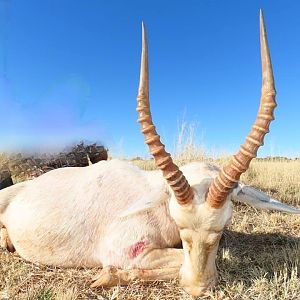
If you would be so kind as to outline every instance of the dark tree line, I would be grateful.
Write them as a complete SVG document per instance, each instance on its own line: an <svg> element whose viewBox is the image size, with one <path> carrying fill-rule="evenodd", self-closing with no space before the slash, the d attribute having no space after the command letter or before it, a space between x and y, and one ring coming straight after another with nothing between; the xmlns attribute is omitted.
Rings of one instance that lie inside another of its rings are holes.
<svg viewBox="0 0 300 300"><path fill-rule="evenodd" d="M108 156L108 151L103 145L91 144L85 144L83 141L71 147L57 154L47 154L26 156L22 154L12 154L2 160L0 167L0 189L2 189L13 184L13 182L19 182L37 177L51 170L64 167L82 167L87 166L91 163L93 164L103 160L107 160Z"/></svg>

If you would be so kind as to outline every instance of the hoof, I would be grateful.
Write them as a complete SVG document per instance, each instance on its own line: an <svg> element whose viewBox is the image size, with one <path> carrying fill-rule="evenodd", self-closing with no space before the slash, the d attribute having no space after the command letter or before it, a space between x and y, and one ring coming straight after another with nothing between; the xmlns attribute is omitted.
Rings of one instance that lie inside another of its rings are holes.
<svg viewBox="0 0 300 300"><path fill-rule="evenodd" d="M118 275L118 270L116 267L112 266L107 266L102 269L99 274L98 274L92 279L93 283L91 284L91 288L102 287L111 287L119 284L120 282Z"/></svg>

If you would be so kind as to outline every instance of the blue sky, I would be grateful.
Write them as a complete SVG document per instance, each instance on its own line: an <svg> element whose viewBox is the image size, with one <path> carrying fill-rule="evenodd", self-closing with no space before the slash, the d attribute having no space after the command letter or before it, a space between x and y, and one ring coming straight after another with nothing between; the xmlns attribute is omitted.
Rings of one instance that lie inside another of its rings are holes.
<svg viewBox="0 0 300 300"><path fill-rule="evenodd" d="M141 43L141 20L145 22L148 34L150 73L150 91L153 119L169 151L173 151L179 124L183 118L188 123L197 124L196 142L213 151L231 153L237 150L249 131L256 114L260 97L261 81L259 47L259 8L263 8L264 12L273 64L277 93L276 119L271 126L271 132L267 135L265 145L259 152L259 156L272 155L300 156L300 98L300 1L199 1L167 1L37 0L0 0L0 116L2 125L0 150L19 149L32 146L36 149L58 148L80 139L103 142L116 155L145 156L147 151L140 133L135 109L138 83Z"/></svg>

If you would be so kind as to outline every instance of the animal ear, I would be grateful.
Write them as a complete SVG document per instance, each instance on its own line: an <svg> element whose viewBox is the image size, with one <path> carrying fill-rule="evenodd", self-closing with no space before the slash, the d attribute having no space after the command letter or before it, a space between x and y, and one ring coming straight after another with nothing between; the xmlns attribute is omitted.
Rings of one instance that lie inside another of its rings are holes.
<svg viewBox="0 0 300 300"><path fill-rule="evenodd" d="M270 197L265 193L258 190L252 187L239 183L237 187L233 190L231 195L233 200L248 204L256 208L270 210L275 210L293 214L300 214L300 210L298 209L283 203Z"/></svg>
<svg viewBox="0 0 300 300"><path fill-rule="evenodd" d="M169 196L164 190L164 188L159 186L149 194L145 194L145 196L140 198L131 205L128 208L121 212L122 213L118 216L121 218L131 217L140 213L143 213L159 206L168 201L169 197Z"/></svg>

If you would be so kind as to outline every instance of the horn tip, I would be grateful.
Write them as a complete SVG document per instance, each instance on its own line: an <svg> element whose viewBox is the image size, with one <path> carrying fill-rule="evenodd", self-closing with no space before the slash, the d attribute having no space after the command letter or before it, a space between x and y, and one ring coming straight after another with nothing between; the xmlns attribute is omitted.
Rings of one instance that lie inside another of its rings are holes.
<svg viewBox="0 0 300 300"><path fill-rule="evenodd" d="M260 17L264 16L263 15L263 9L261 7L259 10Z"/></svg>
<svg viewBox="0 0 300 300"><path fill-rule="evenodd" d="M144 21L142 21L142 33L143 41L147 40L146 39L146 30Z"/></svg>
<svg viewBox="0 0 300 300"><path fill-rule="evenodd" d="M262 26L264 26L264 14L262 9L259 10L260 24Z"/></svg>

